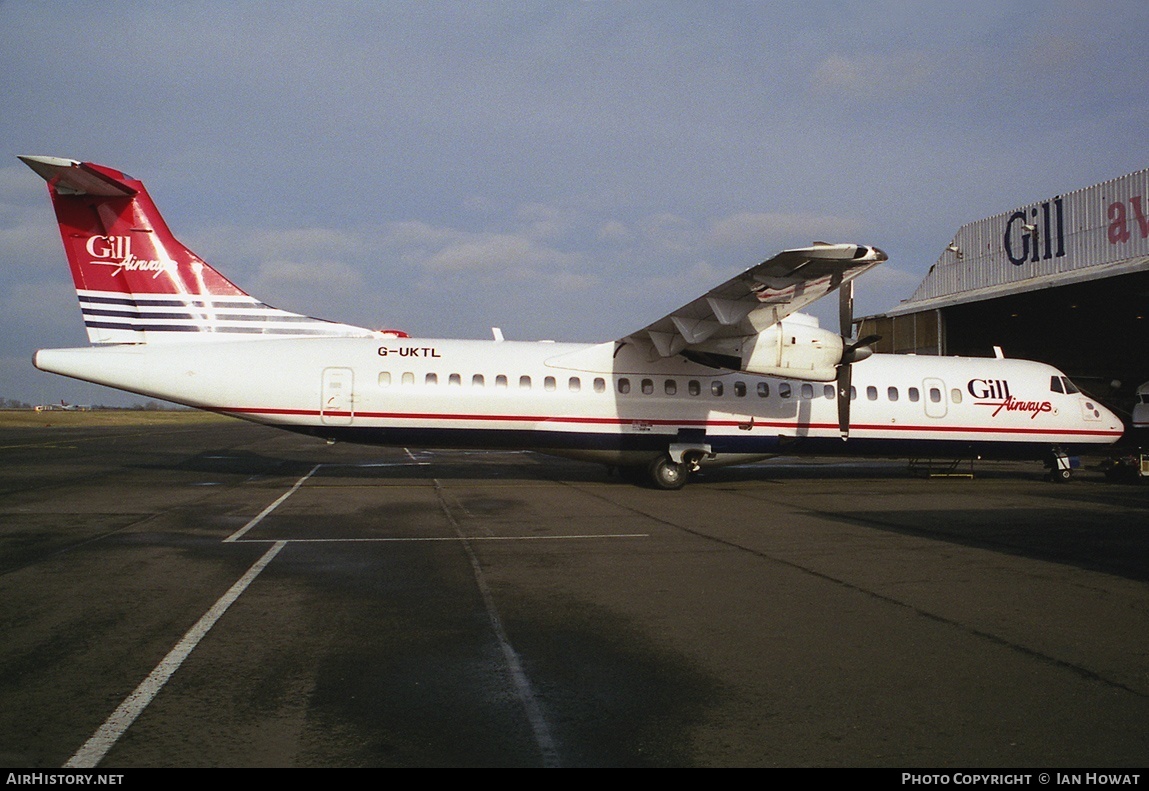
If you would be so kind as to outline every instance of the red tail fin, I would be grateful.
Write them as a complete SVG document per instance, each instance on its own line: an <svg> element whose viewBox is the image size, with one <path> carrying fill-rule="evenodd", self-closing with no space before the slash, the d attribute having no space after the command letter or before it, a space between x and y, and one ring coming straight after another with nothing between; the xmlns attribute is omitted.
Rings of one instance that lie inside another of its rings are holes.
<svg viewBox="0 0 1149 791"><path fill-rule="evenodd" d="M366 329L323 321L273 308L246 294L179 242L170 231L141 182L115 170L98 165L57 158L21 156L21 160L46 179L91 343L149 343L184 340L232 340L244 335L343 336L372 334Z"/></svg>

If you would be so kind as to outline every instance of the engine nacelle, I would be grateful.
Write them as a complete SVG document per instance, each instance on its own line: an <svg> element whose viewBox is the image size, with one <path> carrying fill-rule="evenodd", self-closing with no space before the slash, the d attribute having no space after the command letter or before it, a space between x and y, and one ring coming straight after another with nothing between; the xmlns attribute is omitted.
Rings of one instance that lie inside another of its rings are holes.
<svg viewBox="0 0 1149 791"><path fill-rule="evenodd" d="M849 358L844 362L856 362L870 356L872 350L867 346L849 349L841 336L831 331L820 328L816 318L802 314L794 314L785 320L761 331L758 335L746 337L719 339L697 344L682 353L689 359L713 367L807 381L831 382L837 378L837 366L842 363L844 354Z"/></svg>
<svg viewBox="0 0 1149 791"><path fill-rule="evenodd" d="M839 334L804 322L786 320L763 331L743 344L741 352L741 369L747 372L801 380L826 382L835 380L837 373L837 365L841 362L845 344Z"/></svg>

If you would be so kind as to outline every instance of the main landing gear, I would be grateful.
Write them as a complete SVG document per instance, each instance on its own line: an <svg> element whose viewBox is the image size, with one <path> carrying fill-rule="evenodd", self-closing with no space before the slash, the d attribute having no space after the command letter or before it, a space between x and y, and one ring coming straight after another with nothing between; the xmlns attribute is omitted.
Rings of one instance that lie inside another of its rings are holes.
<svg viewBox="0 0 1149 791"><path fill-rule="evenodd" d="M672 445L668 453L658 456L649 463L646 470L649 483L659 490L680 490L686 483L690 475L700 468L702 459L713 454L708 445L694 446Z"/></svg>
<svg viewBox="0 0 1149 791"><path fill-rule="evenodd" d="M651 461L647 468L648 480L655 488L665 490L674 490L681 489L687 481L690 471L686 468L686 464L673 462L668 456L660 456Z"/></svg>
<svg viewBox="0 0 1149 791"><path fill-rule="evenodd" d="M682 488L687 482L691 473L696 472L700 467L702 459L709 454L709 450L695 450L691 449L680 453L670 452L662 454L652 459L645 465L626 465L617 467L608 467L608 474L612 475L616 472L623 481L638 485L645 485L662 490L677 490ZM682 461L674 461L676 454Z"/></svg>

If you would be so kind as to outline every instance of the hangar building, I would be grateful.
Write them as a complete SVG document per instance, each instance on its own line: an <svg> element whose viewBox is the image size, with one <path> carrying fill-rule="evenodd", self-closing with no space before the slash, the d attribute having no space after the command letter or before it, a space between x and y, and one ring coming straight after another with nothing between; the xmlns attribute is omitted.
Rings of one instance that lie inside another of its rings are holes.
<svg viewBox="0 0 1149 791"><path fill-rule="evenodd" d="M963 225L913 295L894 309L861 320L860 335L877 334L883 337L874 347L877 352L983 356L993 355L993 346L1001 346L1006 356L1040 360L1062 369L1085 390L1129 415L1136 387L1149 379L1149 173L1148 169Z"/></svg>

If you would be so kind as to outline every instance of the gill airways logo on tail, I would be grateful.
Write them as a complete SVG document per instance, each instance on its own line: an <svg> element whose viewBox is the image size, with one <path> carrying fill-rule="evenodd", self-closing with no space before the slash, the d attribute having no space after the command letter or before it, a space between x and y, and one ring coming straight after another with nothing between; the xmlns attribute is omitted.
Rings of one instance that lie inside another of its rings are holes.
<svg viewBox="0 0 1149 791"><path fill-rule="evenodd" d="M145 259L137 258L131 250L131 236L91 236L84 247L92 258L88 264L114 267L113 278L124 271L154 272L153 278L157 278L163 273L177 273L177 263L171 260Z"/></svg>

